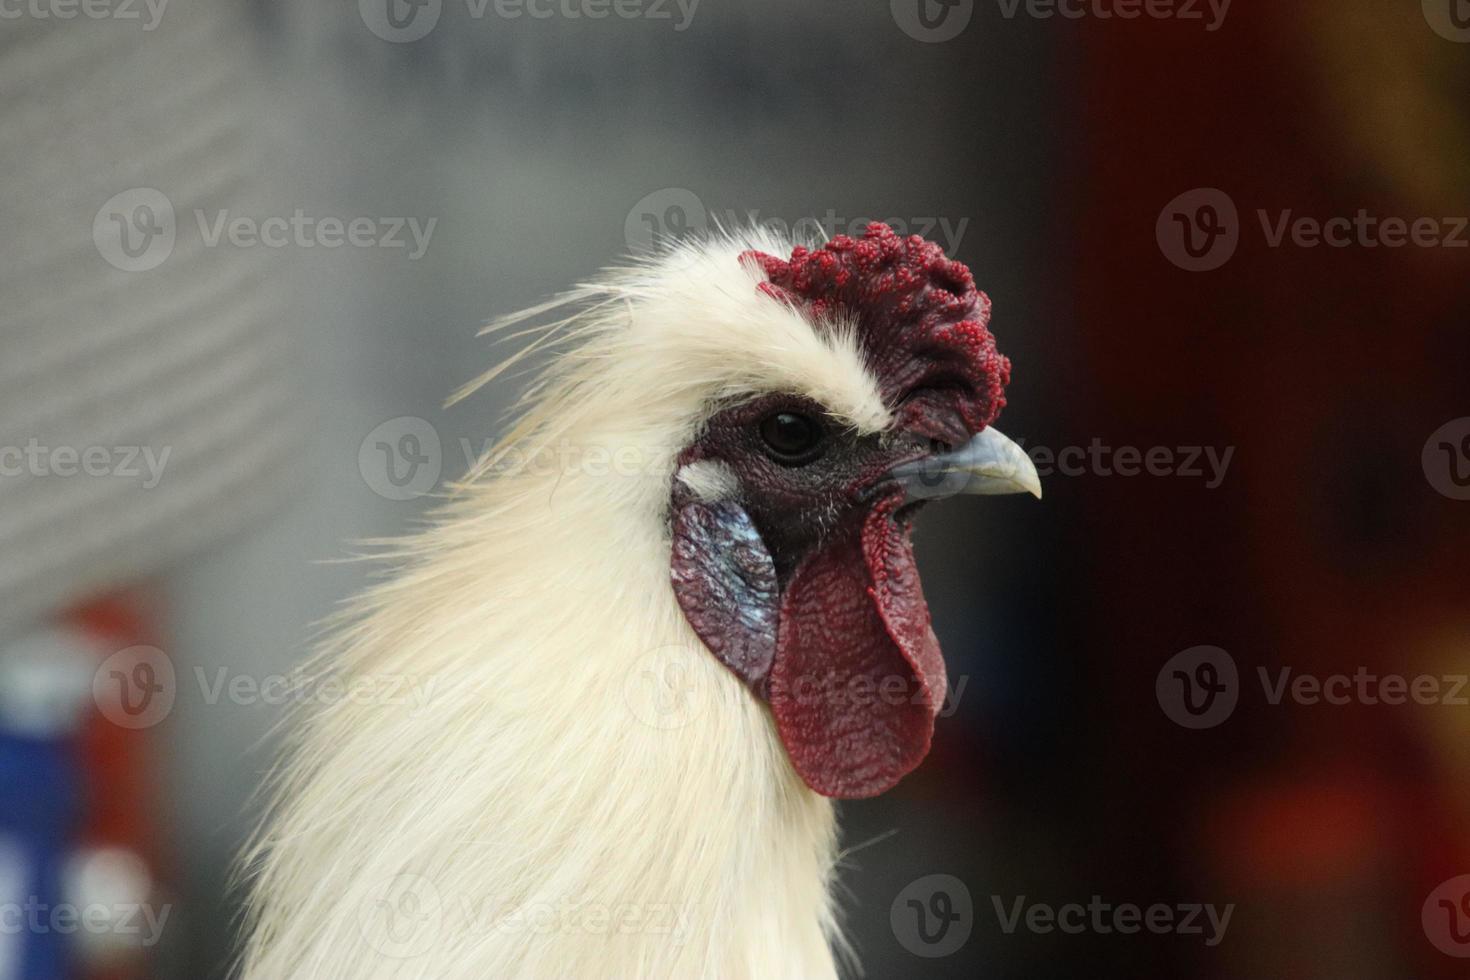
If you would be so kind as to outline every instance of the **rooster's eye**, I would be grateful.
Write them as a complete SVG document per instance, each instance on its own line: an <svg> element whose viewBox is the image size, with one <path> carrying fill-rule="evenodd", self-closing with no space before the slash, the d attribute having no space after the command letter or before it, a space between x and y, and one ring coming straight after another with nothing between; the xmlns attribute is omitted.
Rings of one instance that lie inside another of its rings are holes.
<svg viewBox="0 0 1470 980"><path fill-rule="evenodd" d="M823 431L819 422L807 415L782 411L768 416L760 422L759 430L768 455L777 463L788 466L804 465L813 461L823 454Z"/></svg>

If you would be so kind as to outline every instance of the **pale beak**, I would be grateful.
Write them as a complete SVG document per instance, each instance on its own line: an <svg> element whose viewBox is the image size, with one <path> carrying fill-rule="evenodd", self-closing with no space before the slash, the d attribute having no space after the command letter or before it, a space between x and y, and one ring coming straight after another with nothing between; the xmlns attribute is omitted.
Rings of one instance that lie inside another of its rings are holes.
<svg viewBox="0 0 1470 980"><path fill-rule="evenodd" d="M961 494L994 495L1027 492L1040 499L1042 495L1040 480L1032 460L1020 446L993 427L988 427L964 445L949 453L931 455L896 466L892 473L914 498L931 499Z"/></svg>

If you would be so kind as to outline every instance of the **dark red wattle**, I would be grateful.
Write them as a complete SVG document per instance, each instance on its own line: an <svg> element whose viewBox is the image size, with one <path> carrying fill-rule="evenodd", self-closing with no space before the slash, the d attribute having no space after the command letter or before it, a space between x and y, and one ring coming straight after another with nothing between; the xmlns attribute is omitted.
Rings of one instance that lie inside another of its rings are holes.
<svg viewBox="0 0 1470 980"><path fill-rule="evenodd" d="M894 519L904 495L900 489L865 511L859 510L799 564L782 597L775 659L770 678L770 701L779 735L798 774L816 793L835 798L867 798L887 791L926 756L946 684L945 669L921 589L907 526Z"/></svg>

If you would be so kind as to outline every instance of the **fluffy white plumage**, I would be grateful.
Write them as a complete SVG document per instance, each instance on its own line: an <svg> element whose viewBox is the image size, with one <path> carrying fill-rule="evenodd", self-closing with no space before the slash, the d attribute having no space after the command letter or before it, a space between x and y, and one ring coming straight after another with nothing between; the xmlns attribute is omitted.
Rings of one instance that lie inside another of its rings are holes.
<svg viewBox="0 0 1470 980"><path fill-rule="evenodd" d="M756 291L759 274L736 259L748 247L785 255L791 245L753 233L680 249L508 319L503 325L546 325L534 344L560 350L511 431L427 530L393 547L396 575L353 603L311 669L350 678L408 678L429 693L425 705L337 703L306 718L275 787L276 805L248 862L250 904L244 980L416 978L699 978L819 980L836 975L832 948L842 949L831 892L838 852L832 803L810 791L792 769L765 707L703 647L681 613L670 586L667 510L676 457L718 402L771 391L804 393L862 431L882 431L891 419L850 332L815 330L801 316ZM689 474L704 495L722 492L717 474Z"/></svg>

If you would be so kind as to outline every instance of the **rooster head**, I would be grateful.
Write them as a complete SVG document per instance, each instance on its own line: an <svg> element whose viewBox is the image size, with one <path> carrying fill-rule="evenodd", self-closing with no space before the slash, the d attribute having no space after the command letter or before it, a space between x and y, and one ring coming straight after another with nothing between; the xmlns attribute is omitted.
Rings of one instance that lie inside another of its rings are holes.
<svg viewBox="0 0 1470 980"><path fill-rule="evenodd" d="M812 790L836 799L870 797L888 790L926 756L946 686L945 669L917 573L910 537L912 517L926 499L957 493L1041 493L1037 473L1023 450L990 426L1003 406L1010 365L989 333L990 301L976 287L970 270L918 236L903 237L876 222L859 238L840 235L818 248L796 246L786 259L752 249L737 255L756 303L745 315L798 319L835 352L827 374L802 386L733 396L715 405L678 457L671 502L672 580L679 607L706 647L770 707L778 735L796 772ZM765 354L775 362L785 353L774 344Z"/></svg>

